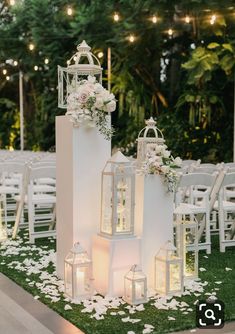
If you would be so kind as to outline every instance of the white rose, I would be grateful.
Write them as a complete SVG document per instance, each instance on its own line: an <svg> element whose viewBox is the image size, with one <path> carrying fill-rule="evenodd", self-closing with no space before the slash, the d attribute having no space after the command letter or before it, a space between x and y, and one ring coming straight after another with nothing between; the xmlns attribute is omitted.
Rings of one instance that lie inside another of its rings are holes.
<svg viewBox="0 0 235 334"><path fill-rule="evenodd" d="M162 168L161 169L164 174L167 174L169 172L170 168L169 166L164 165L160 167Z"/></svg>
<svg viewBox="0 0 235 334"><path fill-rule="evenodd" d="M97 97L94 105L97 109L101 109L103 106L103 99L101 97Z"/></svg>
<svg viewBox="0 0 235 334"><path fill-rule="evenodd" d="M87 82L94 83L96 82L96 78L93 76L89 75L87 80L89 81Z"/></svg>
<svg viewBox="0 0 235 334"><path fill-rule="evenodd" d="M155 150L156 154L158 154L162 152L163 146L159 145L157 146L156 146Z"/></svg>
<svg viewBox="0 0 235 334"><path fill-rule="evenodd" d="M95 83L94 88L96 93L98 94L102 92L103 88L101 84L97 83Z"/></svg>
<svg viewBox="0 0 235 334"><path fill-rule="evenodd" d="M111 101L106 104L106 110L107 112L111 112L115 111L116 107L116 102L113 100Z"/></svg>
<svg viewBox="0 0 235 334"><path fill-rule="evenodd" d="M163 149L165 150L162 152L164 158L169 158L171 154L171 152L167 150Z"/></svg>
<svg viewBox="0 0 235 334"><path fill-rule="evenodd" d="M182 159L180 157L176 157L174 160L174 164L178 166L181 166L182 164Z"/></svg>

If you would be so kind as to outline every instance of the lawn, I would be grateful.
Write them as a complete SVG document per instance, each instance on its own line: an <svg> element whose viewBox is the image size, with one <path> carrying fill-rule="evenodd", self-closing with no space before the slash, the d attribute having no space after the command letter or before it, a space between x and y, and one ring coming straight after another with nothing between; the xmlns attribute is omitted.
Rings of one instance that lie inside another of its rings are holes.
<svg viewBox="0 0 235 334"><path fill-rule="evenodd" d="M200 252L199 261L199 275L201 280L195 284L191 282L187 288L183 297L172 297L167 299L156 296L151 297L148 303L137 307L131 307L124 303L121 298L111 299L96 295L92 301L88 301L78 304L70 303L63 295L63 282L57 279L55 271L55 254L56 242L53 238L37 240L35 245L29 245L27 230L22 230L19 237L16 241L8 240L6 244L2 244L0 248L0 271L25 289L41 301L88 334L114 334L165 333L186 329L195 328L195 305L198 300L206 299L211 296L215 296L225 303L225 321L235 320L235 248L228 248L224 254L219 252L217 237L213 237L213 245L212 254L207 256L205 252Z"/></svg>

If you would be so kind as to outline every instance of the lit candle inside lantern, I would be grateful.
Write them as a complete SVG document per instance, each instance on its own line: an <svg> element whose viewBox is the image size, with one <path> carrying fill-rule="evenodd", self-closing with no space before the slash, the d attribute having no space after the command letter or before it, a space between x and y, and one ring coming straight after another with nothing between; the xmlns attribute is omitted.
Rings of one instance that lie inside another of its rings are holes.
<svg viewBox="0 0 235 334"><path fill-rule="evenodd" d="M136 283L135 287L136 299L141 299L142 297L142 289L141 284L137 283Z"/></svg>

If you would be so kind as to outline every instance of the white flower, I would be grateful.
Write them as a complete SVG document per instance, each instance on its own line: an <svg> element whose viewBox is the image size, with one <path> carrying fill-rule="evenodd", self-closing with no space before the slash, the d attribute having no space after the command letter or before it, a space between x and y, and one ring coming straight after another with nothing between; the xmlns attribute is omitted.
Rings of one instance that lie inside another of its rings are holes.
<svg viewBox="0 0 235 334"><path fill-rule="evenodd" d="M106 110L107 112L111 112L115 111L116 107L116 102L113 100L112 100L106 104Z"/></svg>
<svg viewBox="0 0 235 334"><path fill-rule="evenodd" d="M100 109L103 107L104 103L103 104L103 99L101 97L97 97L99 98L96 98L95 105L94 103L95 108Z"/></svg>
<svg viewBox="0 0 235 334"><path fill-rule="evenodd" d="M164 174L167 174L170 170L170 166L163 165L162 167L161 165L161 169Z"/></svg>
<svg viewBox="0 0 235 334"><path fill-rule="evenodd" d="M97 94L101 93L103 89L104 89L100 83L95 83L94 88L96 94Z"/></svg>
<svg viewBox="0 0 235 334"><path fill-rule="evenodd" d="M176 157L174 160L175 165L177 166L181 166L182 164L182 159L180 157Z"/></svg>
<svg viewBox="0 0 235 334"><path fill-rule="evenodd" d="M158 154L162 152L163 148L164 147L160 145L156 147L155 150L156 154Z"/></svg>
<svg viewBox="0 0 235 334"><path fill-rule="evenodd" d="M96 78L93 76L89 75L87 80L89 81L87 82L94 83L96 82Z"/></svg>
<svg viewBox="0 0 235 334"><path fill-rule="evenodd" d="M171 154L171 152L167 150L164 149L162 153L164 158L169 158Z"/></svg>

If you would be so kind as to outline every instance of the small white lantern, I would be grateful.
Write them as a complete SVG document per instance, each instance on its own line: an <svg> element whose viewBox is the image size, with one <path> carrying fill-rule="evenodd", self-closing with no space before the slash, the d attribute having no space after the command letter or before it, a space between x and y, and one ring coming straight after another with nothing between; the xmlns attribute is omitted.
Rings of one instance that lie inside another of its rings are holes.
<svg viewBox="0 0 235 334"><path fill-rule="evenodd" d="M142 304L147 302L147 280L146 276L137 265L133 265L128 273L125 275L124 280L124 300L128 303L132 305Z"/></svg>
<svg viewBox="0 0 235 334"><path fill-rule="evenodd" d="M107 161L102 173L102 194L101 217L101 228L100 233L106 236L114 237L126 236L130 236L134 234L134 216L135 194L135 170L132 162L119 151Z"/></svg>
<svg viewBox="0 0 235 334"><path fill-rule="evenodd" d="M165 141L162 133L161 130L156 127L156 121L151 117L150 119L145 121L146 125L146 127L142 129L139 133L137 141L137 162L138 166L142 166L141 165L145 160L148 152L153 151L155 151L158 146L163 146Z"/></svg>
<svg viewBox="0 0 235 334"><path fill-rule="evenodd" d="M66 109L67 107L67 99L70 94L77 91L77 88L79 81L87 79L88 75L95 76L98 82L102 83L102 69L100 63L98 59L95 55L90 52L90 48L84 40L82 43L78 45L77 50L78 50L71 58L68 62L67 68L62 67L58 65L58 107Z"/></svg>
<svg viewBox="0 0 235 334"><path fill-rule="evenodd" d="M190 278L188 279L193 279L198 278L198 224L195 218L187 220L184 215L182 219L178 217L175 226L175 242L177 249L178 254L183 260L183 274L185 279Z"/></svg>
<svg viewBox="0 0 235 334"><path fill-rule="evenodd" d="M93 292L93 289L91 275L91 261L88 256L87 252L83 249L79 243L75 243L74 247L69 252L65 259L65 271L64 275L65 283L65 295L72 300L77 301L90 298Z"/></svg>
<svg viewBox="0 0 235 334"><path fill-rule="evenodd" d="M155 288L158 293L166 295L173 295L177 293L183 293L183 268L182 259L176 255L176 248L171 241L167 241L164 245L159 251L155 257Z"/></svg>
<svg viewBox="0 0 235 334"><path fill-rule="evenodd" d="M6 220L5 207L5 199L3 195L0 195L0 243L6 241L8 239L7 226Z"/></svg>

